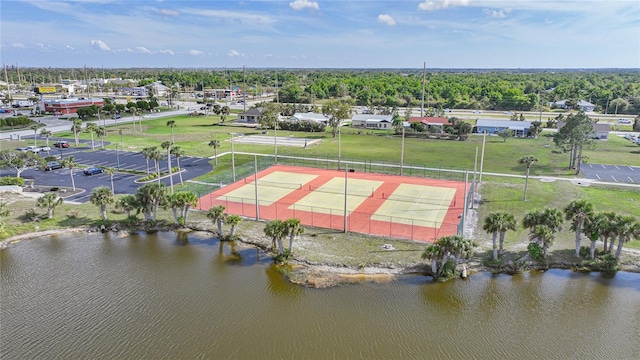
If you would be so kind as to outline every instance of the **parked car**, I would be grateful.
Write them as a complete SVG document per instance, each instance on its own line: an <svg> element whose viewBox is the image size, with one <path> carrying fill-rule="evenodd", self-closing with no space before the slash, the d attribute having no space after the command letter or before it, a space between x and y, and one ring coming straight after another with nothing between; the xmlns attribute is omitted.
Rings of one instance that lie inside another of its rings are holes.
<svg viewBox="0 0 640 360"><path fill-rule="evenodd" d="M628 119L620 118L622 119L618 119L618 122L624 124L630 124L633 122L629 119Z"/></svg>
<svg viewBox="0 0 640 360"><path fill-rule="evenodd" d="M114 115L110 118L113 119L121 119L122 116L119 114L115 114L117 115Z"/></svg>
<svg viewBox="0 0 640 360"><path fill-rule="evenodd" d="M0 108L0 113L11 113L12 111L11 109L5 108Z"/></svg>
<svg viewBox="0 0 640 360"><path fill-rule="evenodd" d="M40 152L47 152L51 151L51 148L48 146L38 146Z"/></svg>
<svg viewBox="0 0 640 360"><path fill-rule="evenodd" d="M18 147L20 148L16 148L15 150L23 152L25 152L29 151L28 148L24 147Z"/></svg>
<svg viewBox="0 0 640 360"><path fill-rule="evenodd" d="M29 151L35 153L39 153L40 151L39 147L37 146L27 146L26 149L26 151Z"/></svg>
<svg viewBox="0 0 640 360"><path fill-rule="evenodd" d="M90 167L92 168L88 168L84 169L84 174L87 175L92 175L96 174L103 173L103 169L102 168L94 167Z"/></svg>
<svg viewBox="0 0 640 360"><path fill-rule="evenodd" d="M48 161L44 169L45 171L49 171L62 168L62 166L59 162L55 161L50 161L49 163Z"/></svg>
<svg viewBox="0 0 640 360"><path fill-rule="evenodd" d="M63 148L67 148L69 147L69 143L66 141L60 140L54 143L54 147Z"/></svg>

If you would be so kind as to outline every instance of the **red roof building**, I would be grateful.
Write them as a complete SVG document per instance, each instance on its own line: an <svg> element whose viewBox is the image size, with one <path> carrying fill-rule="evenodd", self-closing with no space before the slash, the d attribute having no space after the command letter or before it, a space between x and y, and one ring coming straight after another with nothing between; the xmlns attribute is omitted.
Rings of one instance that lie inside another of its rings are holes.
<svg viewBox="0 0 640 360"><path fill-rule="evenodd" d="M44 101L45 108L45 112L49 112L59 114L67 114L76 113L79 108L95 105L102 107L104 106L104 100L100 98L81 98L79 99L52 99Z"/></svg>

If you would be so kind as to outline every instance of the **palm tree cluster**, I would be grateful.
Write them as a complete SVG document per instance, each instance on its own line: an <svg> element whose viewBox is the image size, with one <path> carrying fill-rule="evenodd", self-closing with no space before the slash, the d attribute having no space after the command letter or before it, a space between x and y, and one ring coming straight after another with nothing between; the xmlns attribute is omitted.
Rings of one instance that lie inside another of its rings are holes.
<svg viewBox="0 0 640 360"><path fill-rule="evenodd" d="M207 218L211 219L213 223L217 225L217 233L221 240L230 239L228 240L233 240L237 226L242 220L240 216L233 214L229 214L225 213L226 206L221 205L210 207L207 213ZM230 225L230 229L228 238L225 238L222 231L222 227L223 223Z"/></svg>
<svg viewBox="0 0 640 360"><path fill-rule="evenodd" d="M586 200L578 199L570 202L562 211L548 207L542 210L535 210L527 212L522 221L522 225L525 229L529 229L529 237L532 242L528 245L532 256L532 249L540 249L542 257L546 257L548 249L552 246L558 232L562 230L562 224L564 220L571 221L570 229L575 232L575 256L580 258L581 242L583 234L590 241L589 254L589 259L595 259L596 243L599 240L603 242L603 253L608 254L612 252L616 239L617 243L615 259L619 259L624 244L634 239L640 239L640 221L632 216L621 215L614 212L595 213L592 203ZM490 214L484 219L483 230L493 235L493 260L497 260L502 255L504 238L507 231L517 229L517 222L514 216L506 212L495 212ZM497 243L498 234L500 236L499 247Z"/></svg>
<svg viewBox="0 0 640 360"><path fill-rule="evenodd" d="M304 229L301 224L300 220L296 218L290 218L283 221L278 219L270 221L265 225L264 231L265 235L272 239L272 249L275 249L277 243L278 250L278 254L281 255L289 256L293 254L293 242L295 237L304 233ZM283 240L287 235L289 238L289 248L287 253L284 247Z"/></svg>
<svg viewBox="0 0 640 360"><path fill-rule="evenodd" d="M443 236L438 239L432 244L427 247L422 254L422 258L431 261L431 269L434 279L448 278L456 274L457 266L462 259L470 259L473 255L473 249L476 245L474 242L459 235Z"/></svg>

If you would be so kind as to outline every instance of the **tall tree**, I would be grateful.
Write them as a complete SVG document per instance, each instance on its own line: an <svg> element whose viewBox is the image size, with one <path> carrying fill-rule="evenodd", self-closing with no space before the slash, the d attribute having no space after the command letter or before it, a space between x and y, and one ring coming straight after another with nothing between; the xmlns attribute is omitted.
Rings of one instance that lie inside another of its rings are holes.
<svg viewBox="0 0 640 360"><path fill-rule="evenodd" d="M114 203L114 195L110 188L104 186L100 186L93 189L90 196L90 202L95 205L98 206L102 217L102 220L107 221L107 205Z"/></svg>
<svg viewBox="0 0 640 360"><path fill-rule="evenodd" d="M111 167L104 167L103 169L106 174L109 175L110 179L111 189L112 193L114 193L115 195L114 184L114 175L116 171L117 170Z"/></svg>
<svg viewBox="0 0 640 360"><path fill-rule="evenodd" d="M527 212L523 219L523 227L530 230L530 239L536 243L542 246L543 257L546 257L548 248L552 245L556 233L562 229L563 216L559 210L548 207L542 210L536 210Z"/></svg>
<svg viewBox="0 0 640 360"><path fill-rule="evenodd" d="M49 144L49 139L53 136L53 132L52 131L45 128L42 128L41 132L40 130L40 135L45 137L46 145L48 148Z"/></svg>
<svg viewBox="0 0 640 360"><path fill-rule="evenodd" d="M46 126L45 124L41 123L35 123L30 126L30 129L34 131L34 146L37 146L37 134L38 130Z"/></svg>
<svg viewBox="0 0 640 360"><path fill-rule="evenodd" d="M618 243L615 256L616 260L620 258L621 253L624 243L628 242L634 239L640 239L640 223L637 219L632 216L622 216L618 224L617 231L618 239Z"/></svg>
<svg viewBox="0 0 640 360"><path fill-rule="evenodd" d="M577 175L580 171L580 165L582 161L582 153L583 147L593 144L594 132L592 120L581 110L579 113L567 116L565 122L558 125L562 125L554 136L554 143L564 151L570 153L570 162L569 167L576 170Z"/></svg>
<svg viewBox="0 0 640 360"><path fill-rule="evenodd" d="M79 144L79 134L82 130L82 120L78 119L74 119L76 120L72 120L72 125L70 130L72 131L74 135L75 145L78 146Z"/></svg>
<svg viewBox="0 0 640 360"><path fill-rule="evenodd" d="M138 188L135 195L136 197L136 202L142 211L146 222L155 222L157 218L157 211L159 206L165 201L167 194L167 189L164 183L149 183Z"/></svg>
<svg viewBox="0 0 640 360"><path fill-rule="evenodd" d="M293 243L295 236L298 236L304 233L304 227L302 227L300 220L296 218L290 218L284 221L284 226L289 236L289 250L290 254L293 254Z"/></svg>
<svg viewBox="0 0 640 360"><path fill-rule="evenodd" d="M94 131L95 133L98 128L98 124L97 126L96 123L90 122L86 124L85 131L89 132L91 137L91 148L93 149L95 148L94 141Z"/></svg>
<svg viewBox="0 0 640 360"><path fill-rule="evenodd" d="M127 194L122 196L118 198L115 205L117 209L119 209L125 211L127 215L127 218L131 218L131 212L139 207L135 196L130 194Z"/></svg>
<svg viewBox="0 0 640 360"><path fill-rule="evenodd" d="M226 216L226 223L230 225L231 226L230 230L230 234L229 236L232 240L235 235L235 232L237 228L237 225L242 221L241 217L235 214L231 214L231 215Z"/></svg>
<svg viewBox="0 0 640 360"><path fill-rule="evenodd" d="M74 177L73 176L73 168L78 166L79 164L75 162L74 161L74 157L72 156L68 156L68 157L61 159L60 164L64 167L69 169L69 172L71 180L73 191L75 191L76 190Z"/></svg>
<svg viewBox="0 0 640 360"><path fill-rule="evenodd" d="M188 191L179 191L174 193L167 196L167 201L165 205L172 210L172 211L176 224L183 226L186 224L188 216L188 212L190 208L197 206L198 199L195 193Z"/></svg>
<svg viewBox="0 0 640 360"><path fill-rule="evenodd" d="M515 231L517 227L517 223L513 214L505 212L495 212L489 214L484 220L483 230L493 235L493 259L498 261L498 255L502 256L504 240L506 232L510 230ZM497 243L498 233L500 236L499 248Z"/></svg>
<svg viewBox="0 0 640 360"><path fill-rule="evenodd" d="M16 177L20 178L22 174L25 170L44 167L46 165L46 161L40 156L30 151L24 152L11 149L0 151L0 167L8 168L11 171L16 173Z"/></svg>
<svg viewBox="0 0 640 360"><path fill-rule="evenodd" d="M272 239L272 249L278 248L278 254L284 254L284 248L282 240L284 236L288 233L284 222L280 220L276 219L266 223L264 230L265 235Z"/></svg>
<svg viewBox="0 0 640 360"><path fill-rule="evenodd" d="M582 228L586 219L594 214L593 204L586 200L572 200L564 210L566 220L572 220L571 229L575 231L575 256L580 257L580 252Z"/></svg>
<svg viewBox="0 0 640 360"><path fill-rule="evenodd" d="M168 169L170 184L170 192L172 193L174 192L173 183L172 173L171 158L171 151L172 143L168 141L164 141L163 143L162 141L161 147L166 150L167 161L168 165Z"/></svg>
<svg viewBox="0 0 640 360"><path fill-rule="evenodd" d="M215 163L216 167L218 165L218 161L217 150L220 146L221 144L219 140L211 140L208 144L208 146L210 146L214 148L214 153Z"/></svg>
<svg viewBox="0 0 640 360"><path fill-rule="evenodd" d="M531 166L536 162L538 161L538 159L532 155L524 155L519 161L520 164L524 164L526 167L526 172L525 185L524 190L523 201L527 201L526 195L527 195L528 182L530 171Z"/></svg>
<svg viewBox="0 0 640 360"><path fill-rule="evenodd" d="M171 147L171 154L175 156L176 160L176 164L178 168L178 172L180 180L181 185L185 184L183 182L182 171L180 163L180 157L184 155L185 155L185 151L180 148L180 146L175 146L175 145Z"/></svg>
<svg viewBox="0 0 640 360"><path fill-rule="evenodd" d="M55 192L48 192L43 196L39 197L37 201L37 206L41 208L47 208L47 218L52 219L54 215L55 208L63 203L63 199Z"/></svg>
<svg viewBox="0 0 640 360"><path fill-rule="evenodd" d="M106 137L107 133L106 127L100 126L96 128L96 135L100 138L101 142L101 148L104 149L104 138Z"/></svg>
<svg viewBox="0 0 640 360"><path fill-rule="evenodd" d="M174 120L168 120L166 124L169 128L170 126L171 134L171 143L173 144L175 143L174 132L174 128L176 125L176 121Z"/></svg>
<svg viewBox="0 0 640 360"><path fill-rule="evenodd" d="M332 135L334 139L336 136L338 127L341 126L343 120L348 119L351 117L352 110L350 105L346 102L341 101L337 100L331 100L323 104L321 112L328 117L328 124L332 129Z"/></svg>

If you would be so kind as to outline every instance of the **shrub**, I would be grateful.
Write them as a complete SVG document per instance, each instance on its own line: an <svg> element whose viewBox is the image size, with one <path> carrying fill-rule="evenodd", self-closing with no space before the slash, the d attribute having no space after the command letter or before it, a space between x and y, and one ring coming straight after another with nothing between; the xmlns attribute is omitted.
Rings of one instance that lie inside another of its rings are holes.
<svg viewBox="0 0 640 360"><path fill-rule="evenodd" d="M0 186L16 185L20 186L24 186L25 182L25 179L17 177L7 176L3 176L5 177L0 177Z"/></svg>
<svg viewBox="0 0 640 360"><path fill-rule="evenodd" d="M590 254L590 247L586 246L581 246L579 252L579 256L586 259L587 258L589 258Z"/></svg>
<svg viewBox="0 0 640 360"><path fill-rule="evenodd" d="M541 246L535 242L530 242L528 246L527 245L527 249L529 253L533 259L538 260L542 255L543 251Z"/></svg>

